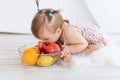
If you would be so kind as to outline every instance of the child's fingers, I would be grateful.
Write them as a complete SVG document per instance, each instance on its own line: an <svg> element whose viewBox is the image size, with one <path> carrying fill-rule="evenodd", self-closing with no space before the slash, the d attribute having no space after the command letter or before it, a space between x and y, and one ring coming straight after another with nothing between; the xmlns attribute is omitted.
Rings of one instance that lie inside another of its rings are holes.
<svg viewBox="0 0 120 80"><path fill-rule="evenodd" d="M63 57L65 54L65 52L61 52L61 56L59 57Z"/></svg>
<svg viewBox="0 0 120 80"><path fill-rule="evenodd" d="M63 57L65 55L63 54L59 57Z"/></svg>
<svg viewBox="0 0 120 80"><path fill-rule="evenodd" d="M62 52L60 57L64 57L65 56L70 54L67 52Z"/></svg>
<svg viewBox="0 0 120 80"><path fill-rule="evenodd" d="M63 51L61 53L61 57L65 56L65 53L67 52Z"/></svg>

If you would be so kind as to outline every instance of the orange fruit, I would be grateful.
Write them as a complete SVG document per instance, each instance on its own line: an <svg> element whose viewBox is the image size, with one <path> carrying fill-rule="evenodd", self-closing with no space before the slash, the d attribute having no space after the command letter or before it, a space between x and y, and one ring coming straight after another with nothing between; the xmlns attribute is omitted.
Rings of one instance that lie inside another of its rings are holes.
<svg viewBox="0 0 120 80"><path fill-rule="evenodd" d="M35 64L36 64L39 54L38 55L39 51L37 48L29 48L25 50L24 51L22 57L23 62L28 65L31 66Z"/></svg>

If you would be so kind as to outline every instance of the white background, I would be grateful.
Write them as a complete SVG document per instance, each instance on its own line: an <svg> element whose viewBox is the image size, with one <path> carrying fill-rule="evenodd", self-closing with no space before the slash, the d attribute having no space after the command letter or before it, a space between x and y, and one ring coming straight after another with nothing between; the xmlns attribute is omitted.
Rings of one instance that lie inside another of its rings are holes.
<svg viewBox="0 0 120 80"><path fill-rule="evenodd" d="M98 24L99 24L100 27L108 33L120 33L120 0L85 0L87 5L89 6L87 7L91 10L90 11Z"/></svg>
<svg viewBox="0 0 120 80"><path fill-rule="evenodd" d="M35 5L35 0L0 0L0 32L9 32L26 33L31 33L30 29L31 21L33 17L37 11L36 4ZM60 9L62 10L61 13L63 16L65 18L76 21L78 20L81 21L87 21L95 24L95 22L92 17L90 13L85 5L84 0L39 0L40 2L40 8L49 8Z"/></svg>
<svg viewBox="0 0 120 80"><path fill-rule="evenodd" d="M119 10L120 4L120 0L39 0L40 6L40 8L50 8L59 9L63 10L61 12L62 16L66 19L72 20L76 22L79 21L87 21L92 23L96 25L98 24L102 29L108 33L120 33L120 8ZM5 32L22 33L31 33L30 29L31 23L33 17L37 11L35 0L0 0L0 32Z"/></svg>

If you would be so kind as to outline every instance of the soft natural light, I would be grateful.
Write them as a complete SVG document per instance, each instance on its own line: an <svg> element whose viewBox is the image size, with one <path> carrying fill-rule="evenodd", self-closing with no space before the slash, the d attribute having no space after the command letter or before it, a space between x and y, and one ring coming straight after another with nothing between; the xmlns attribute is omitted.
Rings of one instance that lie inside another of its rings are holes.
<svg viewBox="0 0 120 80"><path fill-rule="evenodd" d="M120 4L120 0L85 0L86 2L86 4L90 10L90 11L98 24L98 25L108 33L120 33L120 8L119 10Z"/></svg>

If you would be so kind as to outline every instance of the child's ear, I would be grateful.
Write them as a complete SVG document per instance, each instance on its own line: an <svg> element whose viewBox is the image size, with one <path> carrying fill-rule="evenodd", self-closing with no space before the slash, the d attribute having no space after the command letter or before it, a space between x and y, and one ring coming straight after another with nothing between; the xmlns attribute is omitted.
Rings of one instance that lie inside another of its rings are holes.
<svg viewBox="0 0 120 80"><path fill-rule="evenodd" d="M59 28L57 28L56 31L56 33L60 34L62 30Z"/></svg>

